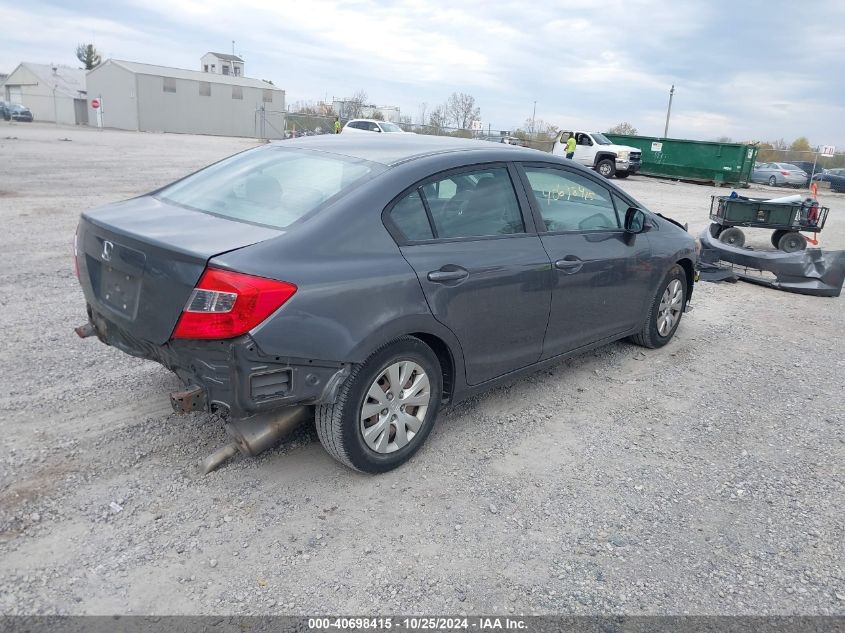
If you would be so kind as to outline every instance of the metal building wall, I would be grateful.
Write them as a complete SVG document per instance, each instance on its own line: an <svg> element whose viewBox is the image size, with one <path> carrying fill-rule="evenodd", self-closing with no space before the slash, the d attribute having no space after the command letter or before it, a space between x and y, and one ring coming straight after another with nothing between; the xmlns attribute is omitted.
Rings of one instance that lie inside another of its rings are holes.
<svg viewBox="0 0 845 633"><path fill-rule="evenodd" d="M138 74L139 116L139 130L152 131L251 137L260 135L260 125L256 110L264 106L266 110L284 111L284 92L277 89L272 90L273 103L263 103L263 89L241 85L242 99L233 99L233 85L210 81L211 95L207 96L200 95L200 80L173 78L176 92L164 92L164 80L162 76ZM264 125L264 137L269 138L282 138L284 125ZM208 73L207 78L212 81L216 75Z"/></svg>
<svg viewBox="0 0 845 633"><path fill-rule="evenodd" d="M88 114L89 126L97 127L97 113L90 105L92 99L97 98L103 99L103 127L115 128L136 131L139 129L138 122L138 109L136 79L135 74L116 64L107 61L88 73L86 77L88 104Z"/></svg>

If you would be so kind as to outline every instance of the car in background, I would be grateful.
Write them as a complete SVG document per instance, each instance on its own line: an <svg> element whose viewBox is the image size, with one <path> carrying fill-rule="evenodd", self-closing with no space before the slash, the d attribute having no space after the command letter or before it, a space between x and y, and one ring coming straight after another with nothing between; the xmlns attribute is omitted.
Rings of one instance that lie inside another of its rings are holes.
<svg viewBox="0 0 845 633"><path fill-rule="evenodd" d="M386 133L404 133L401 127L396 124L391 122L372 119L352 119L345 124L342 130L342 133L350 132L353 133L365 132Z"/></svg>
<svg viewBox="0 0 845 633"><path fill-rule="evenodd" d="M820 160L815 162L811 161L792 161L791 164L796 166L805 172L808 176L805 185L809 185L810 181L815 175L823 173L824 169Z"/></svg>
<svg viewBox="0 0 845 633"><path fill-rule="evenodd" d="M11 104L8 108L10 120L17 121L32 122L34 118L31 111L27 107L20 104Z"/></svg>
<svg viewBox="0 0 845 633"><path fill-rule="evenodd" d="M755 165L751 175L751 182L766 184L772 186L787 185L795 187L800 187L806 185L808 176L806 172L795 165L790 163L761 163Z"/></svg>
<svg viewBox="0 0 845 633"><path fill-rule="evenodd" d="M321 444L340 462L363 472L385 472L407 461L424 443L441 409L596 346L625 338L648 348L661 348L673 338L693 292L696 241L677 223L648 210L616 185L574 162L541 151L450 137L362 134L352 138L330 135L293 139L244 151L151 193L82 213L74 240L76 272L85 298L88 322L76 330L132 355L157 361L178 375L191 393L189 410L216 410L234 424L265 414L283 415L291 406L312 408ZM456 446L451 447L454 459L471 459Z"/></svg>
<svg viewBox="0 0 845 633"><path fill-rule="evenodd" d="M527 145L523 140L516 137L510 136L504 135L506 136L491 136L481 137L481 140L487 141L489 142L500 143L524 147Z"/></svg>
<svg viewBox="0 0 845 633"><path fill-rule="evenodd" d="M821 173L814 174L813 181L829 182L832 191L841 193L845 193L845 168L832 168L834 169L825 170Z"/></svg>
<svg viewBox="0 0 845 633"><path fill-rule="evenodd" d="M10 120L9 109L10 104L4 101L0 100L0 117L4 120Z"/></svg>

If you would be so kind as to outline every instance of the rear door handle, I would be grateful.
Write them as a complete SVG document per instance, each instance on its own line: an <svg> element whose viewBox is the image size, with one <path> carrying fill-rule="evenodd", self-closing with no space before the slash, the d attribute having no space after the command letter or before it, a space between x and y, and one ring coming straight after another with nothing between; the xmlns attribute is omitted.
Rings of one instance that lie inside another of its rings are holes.
<svg viewBox="0 0 845 633"><path fill-rule="evenodd" d="M468 271L462 268L457 267L449 270L442 270L444 269L429 272L427 276L428 280L432 282L438 283L462 280L468 276Z"/></svg>
<svg viewBox="0 0 845 633"><path fill-rule="evenodd" d="M567 273L574 273L581 269L584 263L583 261L574 256L567 256L566 258L558 260L554 264L557 269Z"/></svg>

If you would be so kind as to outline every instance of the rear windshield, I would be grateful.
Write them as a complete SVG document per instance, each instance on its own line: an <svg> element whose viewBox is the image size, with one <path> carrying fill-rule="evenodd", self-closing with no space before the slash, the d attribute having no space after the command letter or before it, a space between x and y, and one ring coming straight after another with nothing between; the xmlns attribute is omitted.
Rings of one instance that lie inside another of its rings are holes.
<svg viewBox="0 0 845 633"><path fill-rule="evenodd" d="M279 228L285 228L325 202L337 196L374 171L374 167L371 163L313 152L270 146L242 153L226 159L161 190L157 195L164 200L223 217Z"/></svg>

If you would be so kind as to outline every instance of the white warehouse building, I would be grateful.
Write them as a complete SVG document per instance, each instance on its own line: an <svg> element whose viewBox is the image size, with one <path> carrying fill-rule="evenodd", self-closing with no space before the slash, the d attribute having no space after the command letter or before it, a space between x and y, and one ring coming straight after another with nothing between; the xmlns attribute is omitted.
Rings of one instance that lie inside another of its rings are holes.
<svg viewBox="0 0 845 633"><path fill-rule="evenodd" d="M6 79L0 90L0 100L24 105L30 109L35 121L44 121L70 125L87 123L85 71L65 66L22 62Z"/></svg>
<svg viewBox="0 0 845 633"><path fill-rule="evenodd" d="M285 93L266 81L238 76L217 74L109 59L87 73L90 125L97 125L97 112L89 106L94 98L101 102L102 127L141 131L183 133L270 138L283 138L284 127Z"/></svg>

